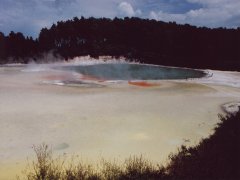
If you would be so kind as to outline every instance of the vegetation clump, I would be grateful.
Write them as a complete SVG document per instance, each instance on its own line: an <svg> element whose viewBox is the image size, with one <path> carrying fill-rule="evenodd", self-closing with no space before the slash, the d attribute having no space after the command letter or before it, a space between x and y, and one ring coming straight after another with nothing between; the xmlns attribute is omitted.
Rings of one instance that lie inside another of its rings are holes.
<svg viewBox="0 0 240 180"><path fill-rule="evenodd" d="M213 134L209 137L202 140L197 146L191 147L181 146L176 154L169 154L169 162L165 167L157 164L157 165L143 158L142 156L138 157L136 156L126 159L124 163L120 164L103 160L102 161L100 166L94 166L79 162L76 164L72 163L68 163L68 166L64 166L64 161L59 159L53 159L51 150L47 145L43 144L34 148L38 160L28 167L25 173L26 178L29 180L140 180L156 180L154 179L163 180L235 180L240 179L240 116L240 111L233 115L219 116L220 121L215 128Z"/></svg>

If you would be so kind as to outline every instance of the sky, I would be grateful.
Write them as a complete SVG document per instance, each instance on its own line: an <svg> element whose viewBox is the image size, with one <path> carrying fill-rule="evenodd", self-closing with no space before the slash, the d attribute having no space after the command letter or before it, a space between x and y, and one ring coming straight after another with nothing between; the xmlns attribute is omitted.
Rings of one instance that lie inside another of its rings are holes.
<svg viewBox="0 0 240 180"><path fill-rule="evenodd" d="M26 36L32 36L36 38L43 27L51 27L52 24L62 20L72 19L74 17L105 17L109 18L120 17L120 18L127 17L136 17L159 20L162 21L174 21L180 24L185 24L187 23L192 25L210 27L210 28L219 27L235 28L240 26L240 0L0 0L0 32L2 32L6 35L8 35L10 31L21 32Z"/></svg>

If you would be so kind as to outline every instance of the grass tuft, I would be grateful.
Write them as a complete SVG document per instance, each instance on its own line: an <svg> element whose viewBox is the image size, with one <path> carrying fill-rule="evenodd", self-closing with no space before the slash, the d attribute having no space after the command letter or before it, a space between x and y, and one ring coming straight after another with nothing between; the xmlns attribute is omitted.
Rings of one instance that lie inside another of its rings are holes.
<svg viewBox="0 0 240 180"><path fill-rule="evenodd" d="M209 137L202 140L198 145L191 147L181 146L176 154L169 154L169 164L164 167L158 164L155 164L141 156L133 156L127 159L121 164L104 160L101 161L99 166L95 166L81 162L74 163L74 161L67 162L61 157L54 159L51 148L45 144L33 147L36 155L37 160L28 165L25 175L26 179L31 180L146 180L183 180L206 180L210 179L219 180L231 180L240 179L240 116L240 111L234 115L220 116L219 115L220 121L214 129L215 132Z"/></svg>

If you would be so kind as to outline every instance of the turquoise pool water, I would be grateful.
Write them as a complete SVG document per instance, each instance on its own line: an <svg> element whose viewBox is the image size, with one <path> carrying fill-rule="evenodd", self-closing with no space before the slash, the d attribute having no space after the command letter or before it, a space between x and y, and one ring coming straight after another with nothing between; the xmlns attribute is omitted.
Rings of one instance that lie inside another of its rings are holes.
<svg viewBox="0 0 240 180"><path fill-rule="evenodd" d="M200 78L206 75L203 71L190 69L176 68L158 66L154 65L133 64L121 63L117 63L111 64L105 63L107 64L82 65L77 65L63 66L59 69L76 72L81 74L97 78L109 80L153 80L174 79Z"/></svg>

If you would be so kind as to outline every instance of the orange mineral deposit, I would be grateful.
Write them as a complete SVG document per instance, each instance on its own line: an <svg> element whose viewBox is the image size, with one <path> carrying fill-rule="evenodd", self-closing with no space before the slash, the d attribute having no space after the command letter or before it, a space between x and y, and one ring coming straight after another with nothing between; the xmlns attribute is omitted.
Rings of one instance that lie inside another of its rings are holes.
<svg viewBox="0 0 240 180"><path fill-rule="evenodd" d="M128 84L138 86L144 87L148 87L159 86L159 84L146 82L144 81L128 81Z"/></svg>

